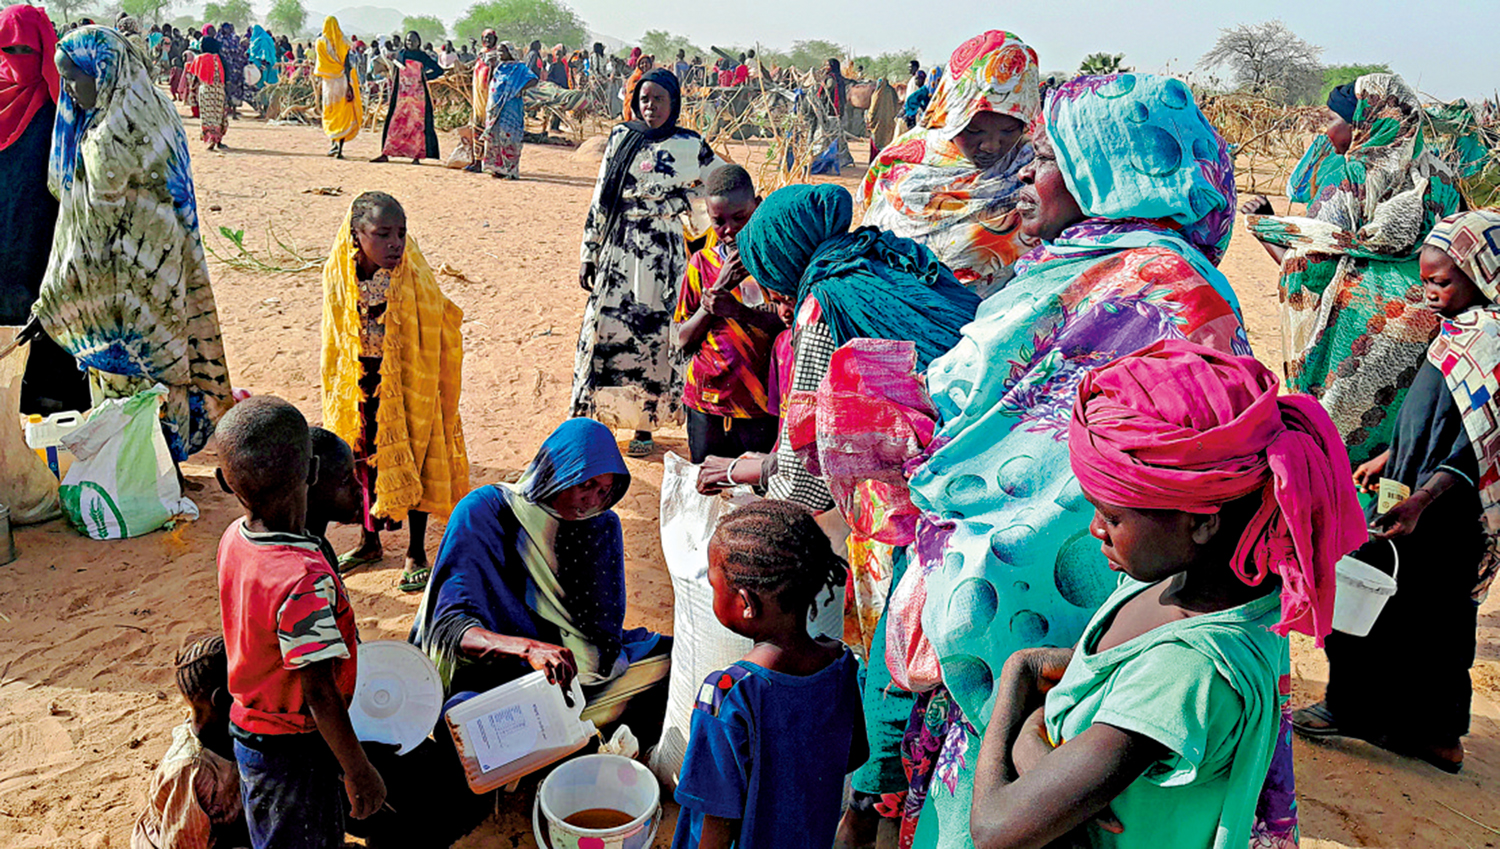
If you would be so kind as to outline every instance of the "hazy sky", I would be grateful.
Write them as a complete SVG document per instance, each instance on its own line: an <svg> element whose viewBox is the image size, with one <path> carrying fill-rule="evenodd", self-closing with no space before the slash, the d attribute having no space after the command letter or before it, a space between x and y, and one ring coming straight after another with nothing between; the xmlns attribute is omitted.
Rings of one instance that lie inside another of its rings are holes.
<svg viewBox="0 0 1500 849"><path fill-rule="evenodd" d="M639 39L646 29L662 29L687 36L699 45L762 43L783 49L797 39L824 39L852 46L857 53L871 55L915 46L927 65L942 63L964 39L990 28L1013 30L1037 50L1044 71L1075 69L1083 56L1095 50L1126 54L1126 62L1141 71L1189 70L1212 45L1220 28L1278 17L1303 38L1324 48L1323 61L1329 64L1385 62L1422 92L1445 99L1491 95L1500 87L1500 0L1454 0L1443 4L1392 0L1300 0L1296 2L1247 3L1242 0L1129 0L1115 3L1054 0L1010 4L978 0L927 2L923 0L738 0L567 0L593 31L629 42ZM415 6L453 22L473 0L425 0ZM324 6L373 5L401 8L410 0L321 0Z"/></svg>

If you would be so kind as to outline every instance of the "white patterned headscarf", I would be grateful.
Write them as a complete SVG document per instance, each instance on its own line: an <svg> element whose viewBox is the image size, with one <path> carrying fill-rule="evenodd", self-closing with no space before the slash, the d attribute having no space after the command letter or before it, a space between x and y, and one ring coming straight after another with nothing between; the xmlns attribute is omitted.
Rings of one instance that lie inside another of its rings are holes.
<svg viewBox="0 0 1500 849"><path fill-rule="evenodd" d="M1425 245L1442 249L1455 263L1491 301L1500 300L1500 248L1500 210L1483 209L1459 213L1443 218L1426 239Z"/></svg>

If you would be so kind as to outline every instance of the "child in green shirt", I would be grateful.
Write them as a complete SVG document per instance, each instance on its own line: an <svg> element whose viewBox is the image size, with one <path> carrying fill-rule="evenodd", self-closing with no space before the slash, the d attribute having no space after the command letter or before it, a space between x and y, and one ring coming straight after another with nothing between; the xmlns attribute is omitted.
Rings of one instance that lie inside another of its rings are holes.
<svg viewBox="0 0 1500 849"><path fill-rule="evenodd" d="M976 777L971 828L978 849L1043 846L1069 835L1073 845L1153 849L1244 849L1248 846L1294 847L1297 833L1286 707L1290 677L1287 632L1295 628L1321 640L1331 628L1335 561L1366 539L1343 444L1324 410L1309 396L1278 397L1277 380L1253 358L1230 356L1183 341L1162 341L1084 377L1068 434L1072 467L1095 513L1090 529L1122 583L1091 620L1076 648L1019 651L1004 666Z"/></svg>

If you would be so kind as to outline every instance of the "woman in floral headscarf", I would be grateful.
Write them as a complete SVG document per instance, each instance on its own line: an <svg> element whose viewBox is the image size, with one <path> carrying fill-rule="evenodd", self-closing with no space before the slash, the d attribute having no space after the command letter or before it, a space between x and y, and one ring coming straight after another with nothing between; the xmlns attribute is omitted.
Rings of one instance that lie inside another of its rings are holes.
<svg viewBox="0 0 1500 849"><path fill-rule="evenodd" d="M1042 243L1016 263L1016 277L984 302L956 347L930 364L925 381L941 420L932 446L910 477L910 497L919 514L904 555L907 564L888 605L884 660L896 684L920 694L900 748L912 780L904 799L892 793L884 808L904 816L903 836L926 848L967 846L976 757L992 707L996 680L1007 657L1023 647L1072 645L1115 582L1087 528L1091 513L1068 463L1068 421L1078 384L1091 369L1156 341L1182 338L1227 353L1250 353L1234 294L1217 264L1229 242L1235 207L1234 174L1228 150L1181 81L1148 75L1122 74L1079 78L1052 92L1031 134L1036 156L1019 174L1023 187L1016 202L1026 234ZM1277 834L1286 831L1285 811L1274 818Z"/></svg>
<svg viewBox="0 0 1500 849"><path fill-rule="evenodd" d="M1421 133L1422 110L1413 90L1396 74L1369 74L1356 80L1352 138L1346 154L1331 153L1316 171L1340 176L1336 183L1321 177L1305 217L1249 217L1249 230L1264 243L1285 247L1280 288L1287 390L1318 396L1344 437L1352 463L1357 465L1380 453L1390 442L1397 412L1439 324L1433 312L1416 307L1422 299L1417 257L1424 238L1439 218L1456 210L1459 199L1451 172L1424 144Z"/></svg>
<svg viewBox="0 0 1500 849"><path fill-rule="evenodd" d="M161 383L169 390L160 416L172 456L180 462L206 445L219 418L233 403L222 341L201 238L185 132L171 101L151 83L145 58L113 29L88 25L69 32L57 45L57 62L63 84L49 165L49 188L61 203L45 280L33 311L48 334L89 369L96 398L127 397Z"/></svg>
<svg viewBox="0 0 1500 849"><path fill-rule="evenodd" d="M1011 33L992 29L967 41L953 53L948 68L917 127L889 144L873 161L861 188L865 209L863 223L915 240L933 250L963 283L984 297L1003 287L1012 275L1011 265L1031 246L1022 241L1015 201L1020 185L1017 174L1032 159L1032 147L1021 138L1040 108L1036 52Z"/></svg>

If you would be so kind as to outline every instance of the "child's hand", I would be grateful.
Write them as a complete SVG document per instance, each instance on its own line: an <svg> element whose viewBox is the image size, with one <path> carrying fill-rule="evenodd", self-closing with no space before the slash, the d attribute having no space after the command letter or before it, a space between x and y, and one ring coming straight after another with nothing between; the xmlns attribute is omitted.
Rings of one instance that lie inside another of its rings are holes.
<svg viewBox="0 0 1500 849"><path fill-rule="evenodd" d="M1270 215L1274 214L1274 209L1266 196L1262 195L1252 195L1244 200L1239 209L1241 214L1250 215Z"/></svg>
<svg viewBox="0 0 1500 849"><path fill-rule="evenodd" d="M1390 539L1394 537L1409 535L1415 530L1423 510L1432 502L1432 495L1425 489L1418 489L1409 496L1396 504L1391 510L1374 520L1372 524L1372 536L1379 539Z"/></svg>
<svg viewBox="0 0 1500 849"><path fill-rule="evenodd" d="M1380 479L1389 461L1390 451L1388 450L1360 465L1354 472L1354 481L1358 489L1364 492L1371 493L1378 491Z"/></svg>
<svg viewBox="0 0 1500 849"><path fill-rule="evenodd" d="M366 760L363 766L346 772L344 777L345 787L351 810L350 816L357 820L363 820L380 810L386 801L387 790L382 778L376 769Z"/></svg>
<svg viewBox="0 0 1500 849"><path fill-rule="evenodd" d="M703 310L711 315L728 320L740 319L746 309L731 291L719 287L715 287L703 292L701 301Z"/></svg>
<svg viewBox="0 0 1500 849"><path fill-rule="evenodd" d="M731 244L726 251L726 255L717 280L716 288L727 291L732 289L749 276L747 271L742 264L739 253L736 247Z"/></svg>

